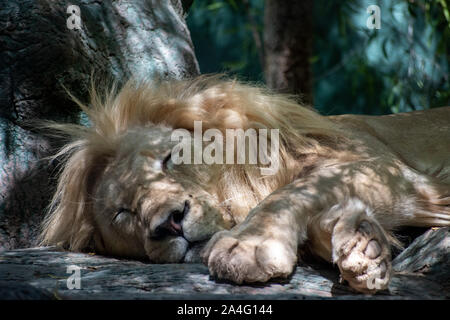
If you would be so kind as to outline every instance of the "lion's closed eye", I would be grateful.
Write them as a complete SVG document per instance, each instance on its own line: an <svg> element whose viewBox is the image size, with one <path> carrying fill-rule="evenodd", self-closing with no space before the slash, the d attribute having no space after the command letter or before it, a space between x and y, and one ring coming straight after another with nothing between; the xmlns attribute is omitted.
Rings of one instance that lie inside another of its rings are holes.
<svg viewBox="0 0 450 320"><path fill-rule="evenodd" d="M162 162L162 167L163 171L171 170L173 168L173 164L171 156L171 151L164 159Z"/></svg>
<svg viewBox="0 0 450 320"><path fill-rule="evenodd" d="M120 207L115 213L112 220L111 219L111 223L119 223L123 221L133 215L135 213L131 210L123 207Z"/></svg>

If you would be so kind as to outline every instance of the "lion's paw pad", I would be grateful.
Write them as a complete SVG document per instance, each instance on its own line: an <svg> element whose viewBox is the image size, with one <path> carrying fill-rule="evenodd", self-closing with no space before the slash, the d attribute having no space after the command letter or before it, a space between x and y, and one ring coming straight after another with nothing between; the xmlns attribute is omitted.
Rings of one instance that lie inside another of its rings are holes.
<svg viewBox="0 0 450 320"><path fill-rule="evenodd" d="M346 280L355 289L362 292L371 293L387 288L391 274L390 251L388 243L384 234L381 228L378 224L363 220L359 225L354 232L349 232L348 228L338 228L333 237L333 260L337 263L340 270L342 279Z"/></svg>

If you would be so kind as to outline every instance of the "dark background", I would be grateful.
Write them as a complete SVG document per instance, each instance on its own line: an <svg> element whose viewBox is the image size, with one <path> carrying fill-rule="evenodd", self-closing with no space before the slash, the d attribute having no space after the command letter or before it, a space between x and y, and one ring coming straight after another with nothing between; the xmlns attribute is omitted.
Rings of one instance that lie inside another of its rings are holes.
<svg viewBox="0 0 450 320"><path fill-rule="evenodd" d="M276 25L274 21L264 24L264 10L271 2L280 7L305 2L311 4L311 26L305 25L305 19L294 15L295 23L283 31L289 32L297 27L306 31L303 36L312 38L312 47L308 59L312 70L310 78L311 84L312 105L323 114L359 113L368 114L388 114L450 105L449 67L450 49L450 4L448 0L352 1L328 0L303 1L223 0L195 0L188 13L187 20L201 73L226 72L242 79L261 82L268 80L261 62L261 54L265 47L255 38L255 29L262 43L265 34ZM368 29L365 22L370 15L365 10L371 3L381 7L381 29ZM308 89L293 93L305 93Z"/></svg>

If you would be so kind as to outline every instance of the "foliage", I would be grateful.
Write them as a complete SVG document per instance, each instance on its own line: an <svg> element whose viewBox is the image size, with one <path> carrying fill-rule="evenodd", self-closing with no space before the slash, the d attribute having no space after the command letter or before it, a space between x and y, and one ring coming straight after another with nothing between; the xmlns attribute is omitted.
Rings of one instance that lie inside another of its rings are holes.
<svg viewBox="0 0 450 320"><path fill-rule="evenodd" d="M450 105L449 61L450 57L450 4L448 0L350 0L346 1L332 0L316 0L314 10L314 54L309 61L313 64L314 78L314 106L324 114L354 113L383 114ZM263 0L195 0L188 17L188 21L202 73L227 71L245 79L261 81L263 77L260 61L261 48L255 46L255 26L259 33L263 32ZM372 4L377 4L381 9L381 29L368 29L365 23L369 15L365 9Z"/></svg>
<svg viewBox="0 0 450 320"><path fill-rule="evenodd" d="M315 11L315 51L314 75L316 104L321 111L332 114L345 112L379 114L408 111L446 105L450 104L449 70L450 38L450 25L440 1L423 0L409 1L377 1L381 11L381 29L369 29L366 25L368 14L365 9L376 1L320 1Z"/></svg>
<svg viewBox="0 0 450 320"><path fill-rule="evenodd" d="M188 14L187 21L189 27L202 73L209 73L226 72L246 80L262 80L263 78L259 55L261 48L256 47L253 31L254 27L261 36L263 24L264 0L195 0Z"/></svg>

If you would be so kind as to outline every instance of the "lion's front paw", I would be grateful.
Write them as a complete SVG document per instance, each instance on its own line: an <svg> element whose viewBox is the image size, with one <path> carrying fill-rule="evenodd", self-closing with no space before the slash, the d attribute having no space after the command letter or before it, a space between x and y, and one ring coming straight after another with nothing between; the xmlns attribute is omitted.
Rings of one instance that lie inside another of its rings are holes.
<svg viewBox="0 0 450 320"><path fill-rule="evenodd" d="M333 261L338 264L341 274L342 279L346 280L352 288L364 293L374 293L387 288L391 276L390 247L383 230L378 223L370 219L366 219L357 221L356 225L348 224L350 221L342 221L341 225L337 224L333 233L332 246L333 244Z"/></svg>
<svg viewBox="0 0 450 320"><path fill-rule="evenodd" d="M211 275L221 279L229 280L239 284L246 282L265 282L272 278L283 277L285 278L291 274L296 263L296 253L291 250L284 244L278 240L259 236L238 236L229 231L224 231L215 235L210 241L206 247L203 254L204 263L208 266Z"/></svg>

